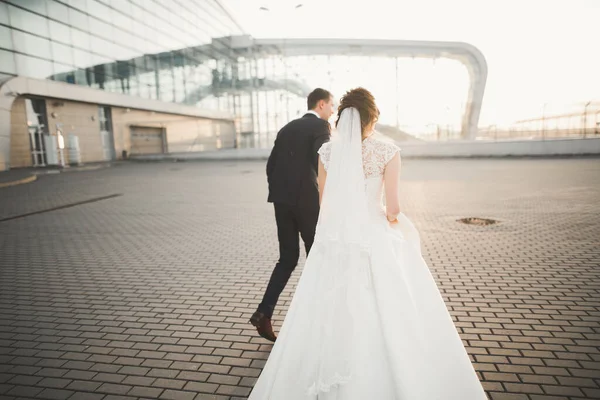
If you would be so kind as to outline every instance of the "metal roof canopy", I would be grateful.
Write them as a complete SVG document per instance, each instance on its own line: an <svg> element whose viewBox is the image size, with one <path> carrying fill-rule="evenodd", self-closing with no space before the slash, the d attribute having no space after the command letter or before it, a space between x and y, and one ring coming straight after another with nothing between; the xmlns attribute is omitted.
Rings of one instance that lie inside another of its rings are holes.
<svg viewBox="0 0 600 400"><path fill-rule="evenodd" d="M238 54L247 52L255 56L268 55L298 56L303 55L337 55L360 56L403 57L434 58L445 58L457 60L465 65L470 77L470 83L465 113L462 119L461 135L463 139L474 139L477 134L477 129L487 77L487 63L481 51L471 44L460 42L359 39L255 39L245 35L219 39L228 41L232 49Z"/></svg>
<svg viewBox="0 0 600 400"><path fill-rule="evenodd" d="M466 107L461 126L461 135L463 139L473 139L477 136L478 124L487 77L487 64L484 56L475 46L462 42L422 41L358 39L255 39L248 35L236 35L211 39L211 43L187 48L133 58L127 62L119 61L107 64L131 63L144 62L148 59L152 60L143 72L148 72L171 68L173 65L163 65L160 59L180 58L185 54L192 54L199 65L209 59L225 60L231 63L237 62L238 57L256 57L272 55L287 56L336 55L359 56L438 58L454 59L464 64L470 76L470 83Z"/></svg>

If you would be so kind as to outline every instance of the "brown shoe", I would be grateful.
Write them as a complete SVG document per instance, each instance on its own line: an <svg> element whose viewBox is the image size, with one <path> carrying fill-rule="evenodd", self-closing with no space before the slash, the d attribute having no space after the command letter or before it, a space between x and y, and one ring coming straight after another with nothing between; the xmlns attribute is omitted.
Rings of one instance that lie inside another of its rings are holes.
<svg viewBox="0 0 600 400"><path fill-rule="evenodd" d="M270 341L275 342L277 337L273 331L272 325L271 323L271 319L265 316L265 314L257 310L250 319L250 323L257 328L257 331L260 336Z"/></svg>

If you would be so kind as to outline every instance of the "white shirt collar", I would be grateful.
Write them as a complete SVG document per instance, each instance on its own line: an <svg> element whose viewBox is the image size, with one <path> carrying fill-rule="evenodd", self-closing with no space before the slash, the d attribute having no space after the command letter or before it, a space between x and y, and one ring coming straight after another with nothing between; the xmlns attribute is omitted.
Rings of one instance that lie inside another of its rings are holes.
<svg viewBox="0 0 600 400"><path fill-rule="evenodd" d="M313 110L309 110L308 109L307 114L312 114L318 117L319 118L321 118L318 113Z"/></svg>

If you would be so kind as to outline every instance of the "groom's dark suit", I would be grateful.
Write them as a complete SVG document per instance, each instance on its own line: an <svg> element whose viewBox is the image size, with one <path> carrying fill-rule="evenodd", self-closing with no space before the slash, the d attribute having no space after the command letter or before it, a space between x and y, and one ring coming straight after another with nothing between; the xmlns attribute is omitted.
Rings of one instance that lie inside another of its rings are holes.
<svg viewBox="0 0 600 400"><path fill-rule="evenodd" d="M290 122L280 130L267 163L267 176L269 188L268 201L274 203L278 234L280 257L272 274L263 299L258 308L266 317L271 318L278 299L297 264L300 255L299 234L302 237L307 255L313 243L319 212L319 196L317 179L318 171L318 151L322 144L330 140L330 123L308 112L303 117Z"/></svg>

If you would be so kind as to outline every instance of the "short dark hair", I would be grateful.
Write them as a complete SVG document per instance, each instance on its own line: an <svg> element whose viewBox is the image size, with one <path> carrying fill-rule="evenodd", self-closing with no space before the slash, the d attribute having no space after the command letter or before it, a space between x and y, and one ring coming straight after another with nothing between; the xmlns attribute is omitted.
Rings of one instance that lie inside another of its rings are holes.
<svg viewBox="0 0 600 400"><path fill-rule="evenodd" d="M317 88L314 90L308 95L307 102L308 109L311 110L315 108L320 100L322 100L329 101L329 100L332 96L332 94L328 91L324 89L320 88Z"/></svg>

